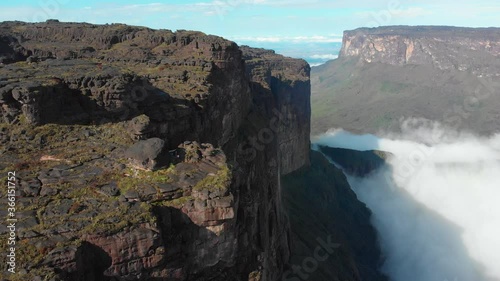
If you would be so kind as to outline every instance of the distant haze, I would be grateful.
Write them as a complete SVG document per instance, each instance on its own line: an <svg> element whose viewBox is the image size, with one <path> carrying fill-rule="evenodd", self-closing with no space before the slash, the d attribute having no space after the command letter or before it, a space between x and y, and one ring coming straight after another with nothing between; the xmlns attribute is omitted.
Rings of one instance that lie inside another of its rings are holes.
<svg viewBox="0 0 500 281"><path fill-rule="evenodd" d="M275 50L276 53L295 58L301 58L307 61L312 66L318 66L330 60L337 58L341 47L341 42L323 42L307 41L312 38L306 38L303 40L295 40L292 38L285 41L275 40L271 38L264 37L257 40L254 38L237 38L228 38L241 45L248 45L254 47L269 49ZM341 41L341 38L337 39Z"/></svg>
<svg viewBox="0 0 500 281"><path fill-rule="evenodd" d="M354 135L342 130L333 131L320 137L316 143L332 146L363 150L376 149L391 152L394 156L389 159L389 165L363 179L348 177L351 184L358 196L373 212L372 221L378 232L382 249L386 257L382 270L390 276L393 281L419 280L424 281L467 281L500 280L500 268L498 264L500 256L500 189L498 178L500 171L500 133L487 139L450 131L435 123L432 127L411 128L403 125L404 131L400 134L379 138L372 135Z"/></svg>

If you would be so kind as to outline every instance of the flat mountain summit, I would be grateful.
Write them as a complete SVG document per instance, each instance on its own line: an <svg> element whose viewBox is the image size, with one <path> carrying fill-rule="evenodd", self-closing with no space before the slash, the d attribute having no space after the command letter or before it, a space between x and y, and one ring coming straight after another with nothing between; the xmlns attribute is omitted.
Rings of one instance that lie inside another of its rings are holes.
<svg viewBox="0 0 500 281"><path fill-rule="evenodd" d="M312 69L312 103L313 109L312 126L314 135L333 127L341 127L352 131L376 133L380 131L398 131L402 120L421 118L441 122L444 126L482 134L490 134L500 130L498 122L500 98L498 91L500 87L500 28L473 28L426 26L391 26L376 28L363 28L344 32L343 45L338 59Z"/></svg>
<svg viewBox="0 0 500 281"><path fill-rule="evenodd" d="M309 164L310 95L309 66L304 60L287 58L270 51L241 47L229 40L195 31L158 30L121 24L97 25L85 23L65 23L53 20L41 23L0 22L0 167L3 183L8 172L15 172L17 229L17 268L25 269L9 280L231 280L279 280L290 257L286 211L281 206L279 177ZM1 248L6 252L8 229L3 226L0 230ZM7 189L3 189L2 196L6 201ZM4 262L0 276L7 271Z"/></svg>

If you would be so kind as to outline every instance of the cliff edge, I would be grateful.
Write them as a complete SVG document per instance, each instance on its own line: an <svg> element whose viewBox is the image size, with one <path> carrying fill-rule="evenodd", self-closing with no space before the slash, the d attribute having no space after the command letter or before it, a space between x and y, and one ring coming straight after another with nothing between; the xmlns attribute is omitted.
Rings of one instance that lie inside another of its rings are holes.
<svg viewBox="0 0 500 281"><path fill-rule="evenodd" d="M330 235L342 243L341 249L330 256L317 272L317 280L385 280L377 271L379 255L375 234L369 224L369 211L357 199L342 174L317 153L310 153L310 66L303 60L288 58L267 50L241 46L222 38L193 31L158 30L121 24L99 25L84 23L65 23L52 20L42 23L4 22L0 25L0 165L3 182L11 182L15 190L15 259L16 273L7 275L7 263L0 264L1 278L12 280L69 280L73 281L120 280L213 280L275 281L290 278L290 271L303 255L315 253L314 235ZM11 230L2 225L0 229L0 249L5 252ZM7 204L7 189L1 189L3 206ZM0 215L6 217L12 211L2 208ZM315 227L305 228L313 221L317 223Z"/></svg>
<svg viewBox="0 0 500 281"><path fill-rule="evenodd" d="M231 41L194 31L155 30L119 24L101 25L49 21L45 23L4 22L0 24L0 136L1 147L0 168L4 176L9 171L15 172L17 233L16 248L16 268L21 271L8 277L12 280L203 280L278 280L289 259L288 221L281 203L279 177L308 164L309 130L309 67L305 61L285 58L275 54L263 55L261 50L241 48ZM0 231L3 252L9 233L4 226ZM290 153L289 149L297 149L297 154ZM7 271L3 262L2 274Z"/></svg>

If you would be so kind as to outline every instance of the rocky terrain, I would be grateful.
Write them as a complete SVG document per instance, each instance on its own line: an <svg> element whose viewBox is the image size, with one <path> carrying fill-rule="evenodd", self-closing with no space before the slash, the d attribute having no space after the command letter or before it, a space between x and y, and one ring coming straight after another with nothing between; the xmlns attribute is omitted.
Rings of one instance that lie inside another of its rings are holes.
<svg viewBox="0 0 500 281"><path fill-rule="evenodd" d="M259 60L259 50L245 54L235 43L199 32L158 30L115 24L102 26L50 21L36 24L5 22L0 25L1 160L0 166L5 176L7 171L15 171L18 190L19 241L17 267L24 269L11 280L47 279L80 280L261 280L277 280L289 257L288 225L280 200L279 179L280 171L289 172L308 164L308 150L293 156L282 156L282 149L309 147L309 66L304 61L287 59L273 54ZM276 115L276 125L288 124L287 130L264 131ZM260 72L250 76L252 63L246 65L243 58L258 63ZM2 247L6 246L6 229L2 229Z"/></svg>
<svg viewBox="0 0 500 281"><path fill-rule="evenodd" d="M299 256L312 253L317 245L297 241L305 229L300 227L301 219L313 217L316 210L307 208L316 193L309 193L306 184L286 192L280 178L300 171L327 169L327 174L317 180L318 187L359 211L360 215L349 216L349 206L335 204L328 212L338 212L339 219L335 225L328 225L334 213L327 213L318 220L329 227L308 231L309 235L322 235L337 228L344 247L326 263L338 267L336 271L327 270L320 280L357 280L377 276L378 252L375 235L369 225L369 212L355 197L339 171L330 171L324 159L310 156L310 67L305 61L283 57L272 51L241 46L222 38L192 31L155 30L119 24L97 25L82 23L65 23L51 20L44 23L2 22L0 26L0 164L2 182L7 182L8 171L15 171L17 232L16 249L16 274L6 274L6 263L0 264L1 278L9 280L241 280L255 281L281 280ZM2 223L0 230L0 249L5 253L9 231ZM365 231L366 241L358 246L349 245L360 241L356 233ZM332 173L341 182L330 191ZM296 210L308 210L298 221L295 217ZM2 206L6 206L6 189L2 189ZM7 209L3 208L0 213L3 218L7 217ZM357 238L349 238L351 230ZM369 252L364 258L362 248Z"/></svg>
<svg viewBox="0 0 500 281"><path fill-rule="evenodd" d="M339 58L312 69L312 130L314 135L335 127L342 127L351 131L377 133L381 131L398 131L402 119L421 118L441 122L444 126L485 135L491 134L500 130L500 125L496 121L500 116L498 109L500 97L497 93L500 88L500 28L469 28L429 26L391 26L376 28L362 28L345 32Z"/></svg>

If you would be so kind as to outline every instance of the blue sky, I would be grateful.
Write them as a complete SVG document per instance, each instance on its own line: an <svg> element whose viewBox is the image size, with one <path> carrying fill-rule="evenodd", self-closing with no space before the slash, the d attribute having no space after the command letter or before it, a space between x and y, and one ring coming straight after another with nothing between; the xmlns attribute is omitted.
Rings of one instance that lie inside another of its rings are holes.
<svg viewBox="0 0 500 281"><path fill-rule="evenodd" d="M478 27L487 26L500 26L500 0L479 0L475 1L451 0L339 0L335 1L325 0L154 0L100 0L75 1L67 0L18 0L9 2L5 1L0 2L0 20L44 21L49 18L54 18L64 21L82 21L94 23L108 23L117 22L154 28L199 30L206 33L219 35L243 44L271 48L290 56L305 58L312 63L333 57L338 51L340 39L344 30L365 26L396 25L448 25Z"/></svg>

